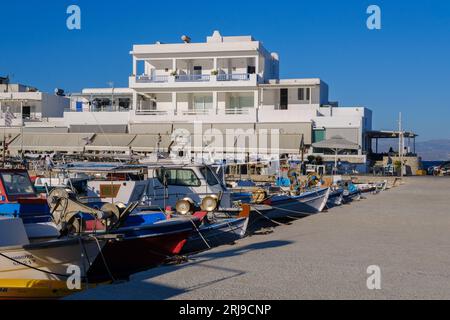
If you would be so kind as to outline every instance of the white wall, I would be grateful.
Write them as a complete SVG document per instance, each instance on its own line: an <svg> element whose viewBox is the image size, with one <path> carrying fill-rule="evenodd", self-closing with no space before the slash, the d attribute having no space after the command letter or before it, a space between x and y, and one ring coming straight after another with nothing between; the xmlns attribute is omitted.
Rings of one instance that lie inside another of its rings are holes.
<svg viewBox="0 0 450 320"><path fill-rule="evenodd" d="M64 110L70 108L70 99L66 97L57 96L55 95L51 95L43 93L42 96L42 118L57 117L63 117L64 113Z"/></svg>

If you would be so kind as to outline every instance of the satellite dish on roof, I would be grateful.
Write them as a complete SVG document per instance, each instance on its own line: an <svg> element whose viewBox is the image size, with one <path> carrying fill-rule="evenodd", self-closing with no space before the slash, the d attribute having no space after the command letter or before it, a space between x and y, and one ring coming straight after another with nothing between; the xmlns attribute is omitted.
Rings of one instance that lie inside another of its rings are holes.
<svg viewBox="0 0 450 320"><path fill-rule="evenodd" d="M65 94L64 90L59 88L55 88L54 93L55 91L55 95L60 96L65 96Z"/></svg>

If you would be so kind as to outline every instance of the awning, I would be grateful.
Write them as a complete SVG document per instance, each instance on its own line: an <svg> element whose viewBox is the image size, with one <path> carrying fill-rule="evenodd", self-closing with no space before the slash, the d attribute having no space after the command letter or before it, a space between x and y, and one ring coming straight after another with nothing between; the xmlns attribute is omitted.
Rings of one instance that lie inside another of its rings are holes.
<svg viewBox="0 0 450 320"><path fill-rule="evenodd" d="M123 134L127 133L128 131L128 126L126 125L70 125L70 130L68 130L72 133L87 133L112 134L116 133Z"/></svg>
<svg viewBox="0 0 450 320"><path fill-rule="evenodd" d="M132 151L137 152L154 152L158 150L158 142L161 137L161 142L159 146L161 152L167 151L169 146L171 142L171 135L161 135L160 137L156 134L148 134L144 135L140 134L135 136L135 138L130 145Z"/></svg>
<svg viewBox="0 0 450 320"><path fill-rule="evenodd" d="M172 132L172 124L162 123L157 123L145 124L133 123L135 124L130 124L130 133L134 134L155 135L159 134L164 135L170 135Z"/></svg>
<svg viewBox="0 0 450 320"><path fill-rule="evenodd" d="M91 133L89 134L52 134L48 133L44 134L37 134L25 133L14 140L9 146L9 150L14 151L25 150L23 151L50 152L58 151L63 152L83 152L85 144L95 135Z"/></svg>
<svg viewBox="0 0 450 320"><path fill-rule="evenodd" d="M330 139L326 140L317 143L311 144L314 148L340 150L359 150L360 146L357 144L349 141L345 139L340 136L335 136Z"/></svg>
<svg viewBox="0 0 450 320"><path fill-rule="evenodd" d="M349 141L345 139L340 136L335 136L330 139L319 142L312 145L314 148L325 149L330 149L334 151L335 153L335 165L334 167L337 171L338 155L339 151L344 150L360 150L360 146L357 144Z"/></svg>
<svg viewBox="0 0 450 320"><path fill-rule="evenodd" d="M85 150L88 151L120 151L125 152L130 150L130 145L137 135L119 134L96 134L91 144L86 145Z"/></svg>

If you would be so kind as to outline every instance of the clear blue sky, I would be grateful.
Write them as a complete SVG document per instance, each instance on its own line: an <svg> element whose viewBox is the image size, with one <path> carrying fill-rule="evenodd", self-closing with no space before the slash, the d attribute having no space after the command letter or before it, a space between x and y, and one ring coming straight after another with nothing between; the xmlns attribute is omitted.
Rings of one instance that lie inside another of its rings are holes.
<svg viewBox="0 0 450 320"><path fill-rule="evenodd" d="M202 41L216 29L224 35L252 35L268 48L281 54L281 77L320 77L330 85L330 99L339 101L343 106L363 105L374 110L374 125L376 129L394 129L399 111L403 112L407 128L416 130L423 140L438 138L450 138L450 0L414 1L395 0L383 1L332 0L258 1L236 0L218 1L157 1L31 0L27 1L2 1L0 8L0 75L14 74L14 81L36 86L45 91L52 91L56 87L64 88L68 92L76 92L85 87L107 87L107 81L114 81L116 86L126 86L132 67L130 52L132 44L162 42L179 42L181 34L189 34L194 41ZM378 4L382 10L382 31L369 31L366 27L366 9L371 4ZM78 4L82 11L82 31L69 31L66 27L66 9L71 4Z"/></svg>

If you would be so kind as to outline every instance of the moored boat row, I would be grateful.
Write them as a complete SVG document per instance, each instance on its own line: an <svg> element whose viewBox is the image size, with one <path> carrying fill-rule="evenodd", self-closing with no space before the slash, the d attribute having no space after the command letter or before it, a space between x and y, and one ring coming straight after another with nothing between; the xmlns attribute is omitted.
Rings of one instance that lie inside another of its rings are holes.
<svg viewBox="0 0 450 320"><path fill-rule="evenodd" d="M40 194L36 190L26 170L0 170L0 298L58 298L96 285L128 279L131 275L177 259L222 245L233 243L257 230L260 221L305 217L360 197L361 191L353 186L327 186L317 185L306 188L283 188L273 185L260 186L252 191L236 190L228 187L215 168L204 165L182 164L165 164L139 165L108 163L73 163L58 167L55 171L66 176L58 186L40 185ZM68 283L78 276L80 285L74 288ZM76 187L71 182L70 176L77 178ZM44 180L33 179L41 184ZM373 189L366 186L363 191Z"/></svg>

